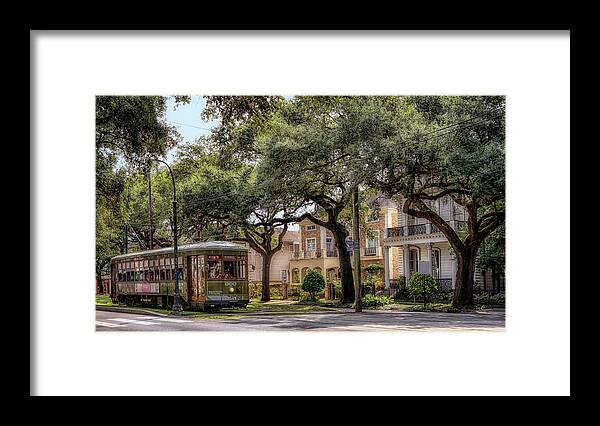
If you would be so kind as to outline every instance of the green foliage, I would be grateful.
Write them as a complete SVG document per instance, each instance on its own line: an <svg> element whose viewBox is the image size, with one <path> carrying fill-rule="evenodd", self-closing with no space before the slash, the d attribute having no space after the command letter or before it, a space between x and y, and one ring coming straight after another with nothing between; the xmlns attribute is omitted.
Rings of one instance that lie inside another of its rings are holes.
<svg viewBox="0 0 600 426"><path fill-rule="evenodd" d="M362 303L363 307L367 308L378 307L393 304L394 300L390 297L381 295L376 295L366 294L362 299Z"/></svg>
<svg viewBox="0 0 600 426"><path fill-rule="evenodd" d="M332 281L334 293L336 299L340 299L342 294L342 286L341 282L338 278L334 278Z"/></svg>
<svg viewBox="0 0 600 426"><path fill-rule="evenodd" d="M307 272L304 278L302 285L303 290L309 293L311 299L314 301L316 300L316 294L324 290L325 284L325 280L322 274L316 270L312 269Z"/></svg>
<svg viewBox="0 0 600 426"><path fill-rule="evenodd" d="M439 287L437 282L435 278L429 274L425 274L417 272L410 277L408 284L408 292L413 295L419 295L423 297L424 302L424 306L426 305L427 297L433 295L439 291Z"/></svg>
<svg viewBox="0 0 600 426"><path fill-rule="evenodd" d="M505 306L505 294L501 293L496 294L483 293L479 294L474 294L474 301L476 305L485 306Z"/></svg>
<svg viewBox="0 0 600 426"><path fill-rule="evenodd" d="M147 224L147 185L144 173L147 166L147 158L153 156L163 156L180 141L180 136L174 127L167 125L164 120L166 109L166 98L161 96L96 96L96 103L96 271L106 270L110 258L121 253L124 245L123 229L126 222ZM156 192L156 212L161 210L161 192L153 178L153 188ZM147 240L148 226L144 229L137 227L137 234L144 244ZM176 103L190 102L186 97L177 97ZM135 239L136 231L134 226L130 236ZM160 221L166 215L158 214L156 219Z"/></svg>
<svg viewBox="0 0 600 426"><path fill-rule="evenodd" d="M175 127L167 125L163 119L166 109L166 98L161 96L96 96L96 148L114 152L115 150L132 164L145 165L145 159L150 155L164 157L169 149L173 147L180 139Z"/></svg>
<svg viewBox="0 0 600 426"><path fill-rule="evenodd" d="M120 254L123 243L123 237L118 228L110 222L116 220L110 209L109 209L102 203L97 203L96 214L96 241L95 266L96 274L100 274L104 272L108 272L108 266L112 257Z"/></svg>
<svg viewBox="0 0 600 426"><path fill-rule="evenodd" d="M504 270L505 264L505 227L502 225L487 237L482 244L477 259L477 265L482 270L486 270L494 268L500 271Z"/></svg>
<svg viewBox="0 0 600 426"><path fill-rule="evenodd" d="M312 304L316 303L317 299L316 299L315 295L312 295L304 293L304 294L299 295L298 302L301 303L305 303Z"/></svg>
<svg viewBox="0 0 600 426"><path fill-rule="evenodd" d="M384 270L384 266L380 264L374 263L373 264L369 264L368 266L364 268L364 271L370 274L375 274L379 273Z"/></svg>

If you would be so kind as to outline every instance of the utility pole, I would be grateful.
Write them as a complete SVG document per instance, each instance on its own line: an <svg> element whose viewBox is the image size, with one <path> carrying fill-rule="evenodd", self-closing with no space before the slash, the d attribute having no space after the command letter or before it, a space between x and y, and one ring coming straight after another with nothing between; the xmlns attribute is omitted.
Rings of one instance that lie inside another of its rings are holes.
<svg viewBox="0 0 600 426"><path fill-rule="evenodd" d="M151 166L149 163L148 168L147 176L148 184L148 213L149 229L148 244L149 250L153 250L153 235L152 206L152 202L151 179Z"/></svg>
<svg viewBox="0 0 600 426"><path fill-rule="evenodd" d="M128 252L128 225L126 222L125 226L124 239L124 253L127 254Z"/></svg>
<svg viewBox="0 0 600 426"><path fill-rule="evenodd" d="M354 279L355 289L355 312L362 312L362 293L360 259L360 246L359 223L359 207L358 184L355 184L353 191L353 229L354 251L354 267L355 275Z"/></svg>

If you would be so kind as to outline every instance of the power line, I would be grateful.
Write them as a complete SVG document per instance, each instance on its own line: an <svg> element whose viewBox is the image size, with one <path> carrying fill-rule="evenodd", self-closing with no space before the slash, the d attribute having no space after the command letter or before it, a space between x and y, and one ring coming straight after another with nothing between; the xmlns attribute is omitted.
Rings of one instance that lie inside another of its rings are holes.
<svg viewBox="0 0 600 426"><path fill-rule="evenodd" d="M423 140L426 141L449 135L450 134L458 132L462 130L466 130L466 129L480 125L499 117L503 114L500 114L486 118L483 118L478 121L468 124L464 126L458 126L460 127L445 132L438 135L435 135L425 139Z"/></svg>
<svg viewBox="0 0 600 426"><path fill-rule="evenodd" d="M501 116L503 114L499 114L489 117L488 118L489 114L493 113L502 108L502 106L499 106L490 111L485 114L477 116L472 117L468 119L462 120L441 128L427 133L420 136L422 137L441 132L450 128L457 126L461 124L470 122L471 121L480 119L480 121L473 124L474 125L482 124L483 122L488 121L494 118ZM471 125L464 127L465 128L471 127ZM429 138L424 139L429 141ZM445 135L446 133L441 134Z"/></svg>
<svg viewBox="0 0 600 426"><path fill-rule="evenodd" d="M184 123L176 122L169 120L165 120L168 122L175 124L191 127L204 130L210 131L214 130L213 129L201 127Z"/></svg>

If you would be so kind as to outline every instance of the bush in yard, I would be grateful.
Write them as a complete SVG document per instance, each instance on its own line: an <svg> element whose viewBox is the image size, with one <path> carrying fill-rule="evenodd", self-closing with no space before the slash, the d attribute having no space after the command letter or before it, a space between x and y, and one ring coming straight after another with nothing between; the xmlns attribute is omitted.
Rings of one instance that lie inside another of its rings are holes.
<svg viewBox="0 0 600 426"><path fill-rule="evenodd" d="M383 280L381 278L377 277L374 281L376 291L380 291L385 289L385 284Z"/></svg>
<svg viewBox="0 0 600 426"><path fill-rule="evenodd" d="M342 288L341 283L339 279L335 278L332 282L333 282L333 287L334 291L335 299L340 299L342 292Z"/></svg>
<svg viewBox="0 0 600 426"><path fill-rule="evenodd" d="M436 279L431 275L417 272L412 275L409 280L408 285L408 290L410 294L415 295L419 295L423 297L424 308L426 306L427 300L427 296L431 296L439 291L439 287Z"/></svg>
<svg viewBox="0 0 600 426"><path fill-rule="evenodd" d="M474 295L474 301L476 305L494 305L505 306L505 295L501 293L495 294L491 294L487 293L483 294Z"/></svg>
<svg viewBox="0 0 600 426"><path fill-rule="evenodd" d="M370 294L366 294L362 301L362 305L366 308L383 306L388 305L394 303L393 299L387 296L378 295L374 296Z"/></svg>
<svg viewBox="0 0 600 426"><path fill-rule="evenodd" d="M316 301L316 294L322 292L325 286L325 280L322 274L315 270L311 268L307 273L303 280L302 287L303 290L309 293L310 297L313 301Z"/></svg>

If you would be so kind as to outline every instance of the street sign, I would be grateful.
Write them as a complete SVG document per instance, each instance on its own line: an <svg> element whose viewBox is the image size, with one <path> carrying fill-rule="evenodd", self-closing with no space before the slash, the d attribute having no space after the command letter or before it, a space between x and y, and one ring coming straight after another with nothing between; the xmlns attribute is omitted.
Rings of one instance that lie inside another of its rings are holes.
<svg viewBox="0 0 600 426"><path fill-rule="evenodd" d="M354 246L354 241L349 239L345 241L347 251L349 251L350 252L354 250L355 244Z"/></svg>

